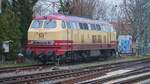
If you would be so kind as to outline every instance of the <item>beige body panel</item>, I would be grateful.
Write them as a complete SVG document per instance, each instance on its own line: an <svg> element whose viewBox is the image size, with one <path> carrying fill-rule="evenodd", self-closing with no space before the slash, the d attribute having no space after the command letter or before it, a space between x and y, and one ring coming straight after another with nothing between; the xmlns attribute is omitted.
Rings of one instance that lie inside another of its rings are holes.
<svg viewBox="0 0 150 84"><path fill-rule="evenodd" d="M55 21L57 22L57 27L53 29L49 29L41 28L39 29L29 28L28 33L28 40L73 40L74 43L78 43L81 44L86 43L84 44L96 43L100 43L107 44L111 42L111 41L115 41L117 40L116 37L116 32L105 32L95 31L89 30L73 29L64 29L61 27L62 23L63 22L59 20ZM94 43L93 41L94 39Z"/></svg>

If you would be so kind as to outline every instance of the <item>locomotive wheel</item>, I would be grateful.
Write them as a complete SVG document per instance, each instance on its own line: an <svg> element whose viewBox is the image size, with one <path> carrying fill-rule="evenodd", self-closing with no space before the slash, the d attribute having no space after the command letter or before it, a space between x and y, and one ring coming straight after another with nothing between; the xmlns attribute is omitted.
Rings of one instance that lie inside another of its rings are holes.
<svg viewBox="0 0 150 84"><path fill-rule="evenodd" d="M82 60L81 61L89 62L88 61L88 57L91 57L88 55L91 55L87 53L89 52L84 52L81 54Z"/></svg>
<svg viewBox="0 0 150 84"><path fill-rule="evenodd" d="M73 63L77 63L80 62L80 56L77 52L73 52L72 55L72 57Z"/></svg>
<svg viewBox="0 0 150 84"><path fill-rule="evenodd" d="M109 55L108 56L108 51L104 50L101 51L102 57L104 60L107 60Z"/></svg>
<svg viewBox="0 0 150 84"><path fill-rule="evenodd" d="M54 52L50 51L48 51L47 58L48 60L52 60L53 55L54 57Z"/></svg>
<svg viewBox="0 0 150 84"><path fill-rule="evenodd" d="M47 57L48 58L44 53L45 52L41 52L38 56L38 60L44 64L46 64L48 61Z"/></svg>
<svg viewBox="0 0 150 84"><path fill-rule="evenodd" d="M72 58L72 62L75 63L79 63L84 61L84 57L82 52L73 52L71 56Z"/></svg>
<svg viewBox="0 0 150 84"><path fill-rule="evenodd" d="M74 52L68 52L62 57L64 57L64 61L67 63L77 63L82 62L88 59L87 57L88 57L86 53L85 52L81 52L78 51Z"/></svg>
<svg viewBox="0 0 150 84"><path fill-rule="evenodd" d="M71 63L73 61L73 57L71 53L72 52L66 52L64 56L66 64L67 63Z"/></svg>
<svg viewBox="0 0 150 84"><path fill-rule="evenodd" d="M77 58L76 59L77 55L75 52L66 52L65 55L61 56L61 59L62 63L71 63L76 62Z"/></svg>
<svg viewBox="0 0 150 84"><path fill-rule="evenodd" d="M55 61L55 65L60 66L60 65L65 64L65 56L63 55L59 56L54 56L56 57Z"/></svg>

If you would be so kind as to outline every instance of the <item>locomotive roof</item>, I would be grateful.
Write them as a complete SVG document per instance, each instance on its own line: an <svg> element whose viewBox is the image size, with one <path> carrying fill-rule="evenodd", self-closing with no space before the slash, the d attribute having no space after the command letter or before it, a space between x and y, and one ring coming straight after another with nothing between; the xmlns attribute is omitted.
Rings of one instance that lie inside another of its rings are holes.
<svg viewBox="0 0 150 84"><path fill-rule="evenodd" d="M88 18L83 18L75 16L69 16L58 14L55 14L46 16L35 17L34 20L47 20L54 19L58 20L71 21L85 23L98 23L96 24L100 23L99 21L95 20L87 19ZM101 23L105 23L103 22L101 22Z"/></svg>

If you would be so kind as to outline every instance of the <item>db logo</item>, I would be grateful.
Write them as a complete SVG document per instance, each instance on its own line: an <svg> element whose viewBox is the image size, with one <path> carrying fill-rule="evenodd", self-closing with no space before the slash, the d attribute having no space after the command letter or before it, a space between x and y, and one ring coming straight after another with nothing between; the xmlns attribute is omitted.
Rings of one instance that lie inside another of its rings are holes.
<svg viewBox="0 0 150 84"><path fill-rule="evenodd" d="M43 33L39 33L39 38L44 38L44 34Z"/></svg>

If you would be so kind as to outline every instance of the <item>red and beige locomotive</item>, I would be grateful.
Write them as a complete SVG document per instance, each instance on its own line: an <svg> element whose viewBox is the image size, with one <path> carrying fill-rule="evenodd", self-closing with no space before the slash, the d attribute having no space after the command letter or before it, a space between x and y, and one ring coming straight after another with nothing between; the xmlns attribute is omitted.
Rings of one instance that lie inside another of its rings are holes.
<svg viewBox="0 0 150 84"><path fill-rule="evenodd" d="M59 59L67 60L72 60L77 61L83 59L81 60L91 57L102 57L106 58L111 55L115 53L117 46L116 32L112 25L108 23L102 21L92 20L84 18L78 17L68 16L57 14L56 15L52 15L40 17L35 17L32 22L29 28L28 33L28 42L26 48L27 55L28 57L32 57L37 59L44 63L48 62L49 61L55 61Z"/></svg>

